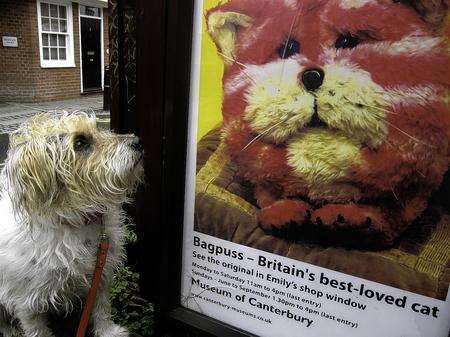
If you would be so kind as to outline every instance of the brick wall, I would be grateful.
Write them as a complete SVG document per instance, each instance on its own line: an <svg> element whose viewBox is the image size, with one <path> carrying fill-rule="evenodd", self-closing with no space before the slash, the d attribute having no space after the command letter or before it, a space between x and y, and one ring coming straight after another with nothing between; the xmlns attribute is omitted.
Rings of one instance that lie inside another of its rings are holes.
<svg viewBox="0 0 450 337"><path fill-rule="evenodd" d="M0 45L0 98L10 99L17 96L21 96L27 99L31 99L35 97L36 80L34 74L36 65L32 61L35 57L38 63L39 60L34 47L36 37L30 26L32 18L36 18L36 8L34 11L30 1L23 1L5 0L0 2L0 35L5 36L17 36L19 48L6 48Z"/></svg>
<svg viewBox="0 0 450 337"><path fill-rule="evenodd" d="M36 0L0 0L0 36L18 36L19 48L7 48L0 46L0 101L29 102L55 100L79 97L81 89L80 76L80 57L78 7L76 3L72 3L74 55L76 67L68 68L41 68L40 63L37 10ZM104 20L105 54L108 47L108 19ZM108 64L109 55L105 55L105 63ZM108 17L108 12L105 8L104 17Z"/></svg>

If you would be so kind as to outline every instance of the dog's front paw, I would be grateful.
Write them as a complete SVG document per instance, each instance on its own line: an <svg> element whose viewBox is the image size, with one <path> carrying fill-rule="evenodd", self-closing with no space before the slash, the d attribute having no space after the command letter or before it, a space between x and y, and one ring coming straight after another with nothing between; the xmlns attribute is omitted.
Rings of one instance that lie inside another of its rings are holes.
<svg viewBox="0 0 450 337"><path fill-rule="evenodd" d="M100 333L96 333L96 337L129 337L130 335L127 329L118 325L112 324L112 325L105 329Z"/></svg>

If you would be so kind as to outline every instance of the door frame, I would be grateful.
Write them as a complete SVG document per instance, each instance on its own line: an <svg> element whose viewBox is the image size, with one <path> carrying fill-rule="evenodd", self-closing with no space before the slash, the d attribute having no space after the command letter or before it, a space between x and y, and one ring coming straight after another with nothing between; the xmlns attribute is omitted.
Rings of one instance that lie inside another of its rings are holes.
<svg viewBox="0 0 450 337"><path fill-rule="evenodd" d="M80 83L81 93L85 93L83 83L83 73L82 50L81 26L81 17L93 19L100 20L100 38L101 48L100 46L101 52L101 87L104 91L104 53L105 55L104 46L104 19L103 14L104 16L104 10L100 7L95 7L100 9L100 17L95 17L86 15L82 15L80 11L80 7L84 4L78 4L78 20L79 50L80 72ZM96 6L91 6L94 7Z"/></svg>
<svg viewBox="0 0 450 337"><path fill-rule="evenodd" d="M181 289L182 273L185 187L189 108L190 100L194 19L195 0L137 0L137 32L136 89L137 109L135 115L127 113L127 109L119 107L115 109L116 117L112 116L113 128L125 132L136 132L143 141L147 155L144 159L146 175L146 186L138 197L136 223L142 230L140 256L145 256L145 264L141 274L141 284L155 304L155 336L242 337L257 337L220 321L181 306ZM122 67L119 71L118 79L124 76ZM119 98L119 104L123 103L125 96ZM131 1L121 0L121 4Z"/></svg>

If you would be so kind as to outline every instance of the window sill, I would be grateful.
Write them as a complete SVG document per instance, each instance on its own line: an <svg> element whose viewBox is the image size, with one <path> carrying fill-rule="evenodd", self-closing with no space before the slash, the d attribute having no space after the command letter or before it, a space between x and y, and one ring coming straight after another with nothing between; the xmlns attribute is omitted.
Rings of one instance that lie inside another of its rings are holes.
<svg viewBox="0 0 450 337"><path fill-rule="evenodd" d="M59 64L55 63L56 64L49 63L45 63L41 62L40 66L42 67L40 68L47 68L45 69L52 68L76 68L76 67L75 63L63 63Z"/></svg>

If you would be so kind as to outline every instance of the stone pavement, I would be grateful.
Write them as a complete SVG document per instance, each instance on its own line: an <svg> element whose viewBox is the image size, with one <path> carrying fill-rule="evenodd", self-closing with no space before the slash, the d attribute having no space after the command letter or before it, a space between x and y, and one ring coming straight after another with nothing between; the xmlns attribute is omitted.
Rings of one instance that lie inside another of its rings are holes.
<svg viewBox="0 0 450 337"><path fill-rule="evenodd" d="M67 112L79 111L94 112L100 115L110 114L107 112L103 111L103 96L98 94L92 95L80 96L80 98L58 101L35 103L18 103L0 102L0 133L9 133L14 130L24 121L37 113L44 112L52 112L69 111Z"/></svg>
<svg viewBox="0 0 450 337"><path fill-rule="evenodd" d="M6 157L8 145L8 134L17 129L19 125L29 118L38 113L47 112L60 113L64 111L71 112L77 111L94 112L99 120L99 126L109 128L109 111L103 111L103 98L102 94L81 96L75 99L37 103L22 103L0 102L0 166Z"/></svg>

